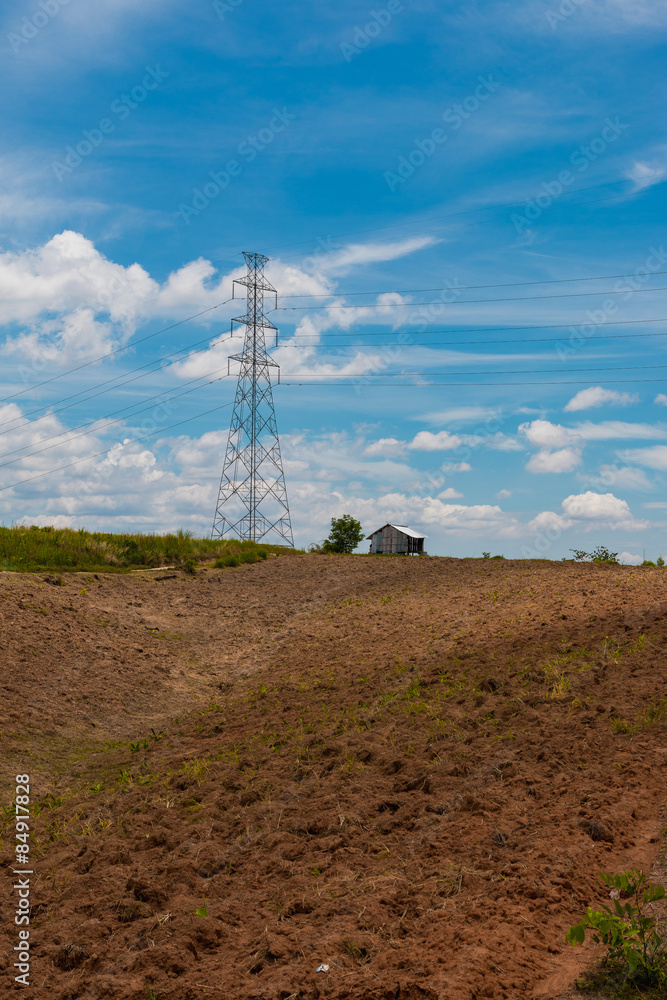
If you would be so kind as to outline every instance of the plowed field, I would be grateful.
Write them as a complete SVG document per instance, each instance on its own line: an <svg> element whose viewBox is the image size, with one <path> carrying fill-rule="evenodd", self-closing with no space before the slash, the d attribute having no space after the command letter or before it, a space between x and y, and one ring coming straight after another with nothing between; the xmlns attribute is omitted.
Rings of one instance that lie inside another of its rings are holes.
<svg viewBox="0 0 667 1000"><path fill-rule="evenodd" d="M0 996L14 996L15 922L13 776L31 774L31 984L24 995L40 1000L193 1000L208 996L236 1000L464 1000L560 996L597 953L588 944L576 951L564 944L565 931L602 897L594 873L658 866L667 808L667 629L667 577L661 570L591 564L303 555L233 569L66 576L62 587L37 575L0 574L0 655L4 890L0 898Z"/></svg>

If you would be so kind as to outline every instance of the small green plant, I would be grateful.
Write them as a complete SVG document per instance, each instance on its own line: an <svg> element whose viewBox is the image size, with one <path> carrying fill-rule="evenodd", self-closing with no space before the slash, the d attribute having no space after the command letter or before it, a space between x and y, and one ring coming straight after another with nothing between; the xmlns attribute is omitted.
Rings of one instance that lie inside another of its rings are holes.
<svg viewBox="0 0 667 1000"><path fill-rule="evenodd" d="M203 905L195 910L198 917L204 918L208 917L208 911L206 899L207 898L203 897Z"/></svg>
<svg viewBox="0 0 667 1000"><path fill-rule="evenodd" d="M490 552L483 552L482 554L482 558L486 560L491 558L491 556Z"/></svg>
<svg viewBox="0 0 667 1000"><path fill-rule="evenodd" d="M646 875L634 868L622 874L599 873L598 878L604 888L609 890L614 903L613 908L603 905L601 910L588 909L582 920L567 931L566 941L574 946L584 942L586 931L591 929L593 942L607 944L608 950L603 963L621 974L625 982L634 986L657 987L667 986L667 960L666 939L660 932L657 917L642 913L644 907L666 897L663 886L648 884Z"/></svg>
<svg viewBox="0 0 667 1000"><path fill-rule="evenodd" d="M215 561L214 568L218 568L220 569L236 567L239 565L239 557L236 555L227 555Z"/></svg>
<svg viewBox="0 0 667 1000"><path fill-rule="evenodd" d="M663 559L660 555L656 561L656 566L661 568L664 567L665 563L664 559Z"/></svg>

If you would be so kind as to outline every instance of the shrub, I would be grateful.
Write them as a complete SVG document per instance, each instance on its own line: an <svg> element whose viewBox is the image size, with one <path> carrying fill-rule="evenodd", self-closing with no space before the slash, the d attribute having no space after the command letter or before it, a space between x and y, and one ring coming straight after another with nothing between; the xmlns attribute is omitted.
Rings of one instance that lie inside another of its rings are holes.
<svg viewBox="0 0 667 1000"><path fill-rule="evenodd" d="M612 552L602 545L598 545L595 549L590 552L584 550L574 549L570 549L576 561L582 561L589 560L595 562L601 562L614 564L618 564L618 552Z"/></svg>
<svg viewBox="0 0 667 1000"><path fill-rule="evenodd" d="M667 955L665 938L660 934L656 917L643 915L642 908L666 897L662 886L648 884L646 876L635 868L620 875L599 873L598 879L606 889L610 889L614 904L613 909L603 904L601 910L588 909L582 920L568 930L565 940L574 946L584 942L586 930L591 929L594 942L607 944L608 950L604 963L621 974L624 980L634 986L658 987L667 986Z"/></svg>
<svg viewBox="0 0 667 1000"><path fill-rule="evenodd" d="M239 564L239 555L228 555L222 557L215 561L214 567L219 569L231 567L237 567Z"/></svg>

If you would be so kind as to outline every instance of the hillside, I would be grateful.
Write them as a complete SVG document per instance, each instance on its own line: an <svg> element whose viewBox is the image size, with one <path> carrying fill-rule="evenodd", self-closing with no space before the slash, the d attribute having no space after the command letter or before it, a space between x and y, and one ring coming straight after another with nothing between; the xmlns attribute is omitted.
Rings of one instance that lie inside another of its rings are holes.
<svg viewBox="0 0 667 1000"><path fill-rule="evenodd" d="M657 865L667 813L666 695L667 601L662 571L592 564L296 555L233 568L66 575L59 586L39 575L0 574L0 665L5 864L13 857L13 774L30 773L32 804L32 997L42 1000L224 997L228 1000L343 1000L557 997L596 954L590 945L575 951L564 944L564 933L599 896L594 873ZM9 983L15 932L7 892L0 911L2 978Z"/></svg>

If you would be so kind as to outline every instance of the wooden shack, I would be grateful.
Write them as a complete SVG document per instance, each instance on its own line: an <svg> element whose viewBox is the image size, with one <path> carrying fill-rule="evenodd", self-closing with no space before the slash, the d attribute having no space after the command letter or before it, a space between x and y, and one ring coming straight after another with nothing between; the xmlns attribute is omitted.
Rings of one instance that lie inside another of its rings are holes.
<svg viewBox="0 0 667 1000"><path fill-rule="evenodd" d="M366 538L370 541L370 554L420 554L424 552L424 540L427 536L419 533L405 525L396 525L389 523L375 531Z"/></svg>

